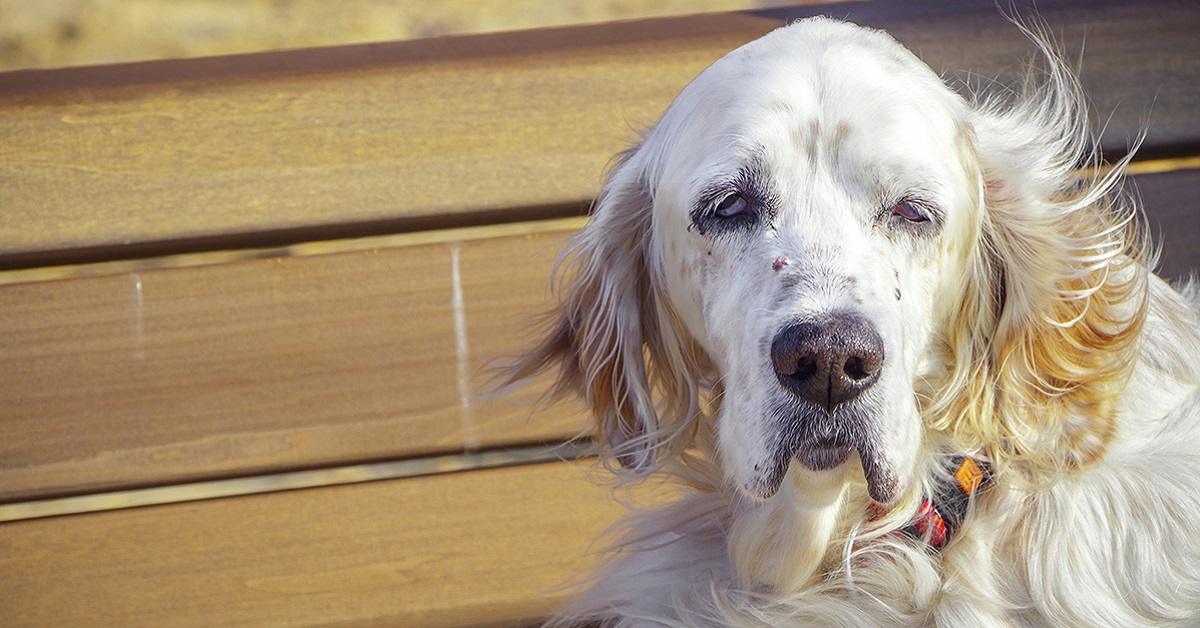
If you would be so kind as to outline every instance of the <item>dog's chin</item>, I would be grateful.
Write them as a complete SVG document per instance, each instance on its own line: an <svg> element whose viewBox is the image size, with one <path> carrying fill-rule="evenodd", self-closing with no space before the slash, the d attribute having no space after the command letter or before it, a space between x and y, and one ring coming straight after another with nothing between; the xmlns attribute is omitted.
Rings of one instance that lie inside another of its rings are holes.
<svg viewBox="0 0 1200 628"><path fill-rule="evenodd" d="M810 429L784 430L785 437L778 443L772 459L766 464L756 465L753 478L742 485L744 493L755 500L770 499L779 489L793 460L811 470L817 472L834 470L848 463L855 453L861 465L869 496L876 502L887 503L894 501L900 492L898 473L878 445L865 417L850 413L834 416L810 412L792 416L793 425L800 426L808 425ZM831 428L834 420L854 428L835 434Z"/></svg>
<svg viewBox="0 0 1200 628"><path fill-rule="evenodd" d="M824 471L834 469L846 463L856 450L861 464L870 497L876 502L885 503L893 501L899 493L899 484L896 474L882 457L878 455L874 446L861 446L817 444L798 448L794 455L796 461L813 471Z"/></svg>
<svg viewBox="0 0 1200 628"><path fill-rule="evenodd" d="M778 492L792 460L813 471L831 471L847 463L857 450L870 498L875 501L884 504L894 501L900 492L900 483L894 470L868 447L858 448L847 445L814 445L800 447L790 456L777 461L773 466L743 485L744 494L757 501L768 500Z"/></svg>
<svg viewBox="0 0 1200 628"><path fill-rule="evenodd" d="M853 446L829 443L802 445L794 454L795 459L806 467L814 471L821 471L830 470L840 466L846 462L854 450Z"/></svg>

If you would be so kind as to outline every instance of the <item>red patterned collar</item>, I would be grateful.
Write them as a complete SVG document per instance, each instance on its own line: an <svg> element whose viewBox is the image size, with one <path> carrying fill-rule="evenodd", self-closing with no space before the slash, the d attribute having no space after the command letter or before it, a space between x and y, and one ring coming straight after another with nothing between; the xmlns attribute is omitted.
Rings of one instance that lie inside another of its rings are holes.
<svg viewBox="0 0 1200 628"><path fill-rule="evenodd" d="M946 479L935 486L933 495L923 500L911 524L902 529L903 533L926 542L937 551L946 546L965 518L973 495L986 488L991 480L991 468L986 462L963 456L956 456L949 460L949 470L953 471Z"/></svg>

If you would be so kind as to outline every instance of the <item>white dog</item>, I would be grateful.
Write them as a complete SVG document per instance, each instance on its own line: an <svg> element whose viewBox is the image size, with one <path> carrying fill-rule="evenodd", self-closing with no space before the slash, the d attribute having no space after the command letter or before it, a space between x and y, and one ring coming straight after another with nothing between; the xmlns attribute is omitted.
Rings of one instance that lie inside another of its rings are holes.
<svg viewBox="0 0 1200 628"><path fill-rule="evenodd" d="M1081 178L1078 167L1097 165L1077 82L1048 48L1044 76L1006 97L964 99L887 34L827 19L811 19L782 28L723 57L685 88L640 145L625 154L609 177L591 219L565 257L562 303L545 338L508 371L514 383L548 370L560 373L556 394L581 394L595 414L605 454L631 480L662 474L682 488L676 502L631 516L613 557L559 621L618 626L1031 626L1157 626L1200 622L1200 325L1192 303L1150 272L1137 209L1119 193L1123 164Z"/></svg>

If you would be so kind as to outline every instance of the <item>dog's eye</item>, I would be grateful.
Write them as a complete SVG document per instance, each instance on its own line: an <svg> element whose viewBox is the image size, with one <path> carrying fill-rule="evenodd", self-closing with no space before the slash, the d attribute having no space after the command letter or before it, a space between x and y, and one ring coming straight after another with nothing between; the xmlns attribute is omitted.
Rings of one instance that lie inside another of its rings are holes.
<svg viewBox="0 0 1200 628"><path fill-rule="evenodd" d="M745 198L739 193L735 192L727 195L715 206L713 211L715 216L722 218L728 218L742 214L746 212L749 204Z"/></svg>
<svg viewBox="0 0 1200 628"><path fill-rule="evenodd" d="M892 211L893 215L901 217L911 222L924 222L928 220L921 210L916 207L911 201L905 200L897 203L893 206Z"/></svg>
<svg viewBox="0 0 1200 628"><path fill-rule="evenodd" d="M694 230L702 236L712 234L731 234L751 229L762 222L770 223L774 216L775 199L768 193L762 177L751 172L738 172L735 176L716 181L705 189L701 190L690 213L692 220L689 230Z"/></svg>
<svg viewBox="0 0 1200 628"><path fill-rule="evenodd" d="M912 202L907 200L903 200L895 204L892 209L892 214L913 223L918 223L925 222L929 220L925 213Z"/></svg>

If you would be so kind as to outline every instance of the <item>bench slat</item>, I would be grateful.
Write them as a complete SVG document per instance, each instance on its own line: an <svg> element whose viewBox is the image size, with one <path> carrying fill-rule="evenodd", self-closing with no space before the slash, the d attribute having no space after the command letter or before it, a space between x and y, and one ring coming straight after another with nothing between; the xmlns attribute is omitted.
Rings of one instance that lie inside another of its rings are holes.
<svg viewBox="0 0 1200 628"><path fill-rule="evenodd" d="M1187 0L1051 0L1004 2L989 0L917 0L904 2L864 2L847 5L845 11L826 7L824 13L883 28L956 86L967 84L985 88L1009 84L1022 73L1025 62L1036 57L1032 44L1001 12L1013 12L1035 30L1045 30L1076 70L1091 104L1094 124L1104 127L1101 142L1110 155L1125 154L1128 146L1144 129L1147 133L1141 156L1193 154L1200 148L1200 36L1200 4ZM815 14L808 7L782 7L757 13L786 21Z"/></svg>
<svg viewBox="0 0 1200 628"><path fill-rule="evenodd" d="M1146 174L1131 178L1133 192L1140 198L1145 209L1153 242L1163 248L1158 272L1166 278L1176 281L1185 281L1196 276L1200 269L1200 205L1200 169L1189 169L1162 173Z"/></svg>
<svg viewBox="0 0 1200 628"><path fill-rule="evenodd" d="M481 401L483 361L519 348L531 315L546 308L551 267L567 234L551 223L548 231L502 237L458 240L322 255L252 259L236 262L0 286L0 399L0 501L423 455L499 445L561 440L581 432L586 422L574 405L560 405L528 418L534 407L513 399ZM457 257L464 344L460 353L452 258Z"/></svg>
<svg viewBox="0 0 1200 628"><path fill-rule="evenodd" d="M585 481L586 469L564 463L548 464L191 503L0 524L0 622L7 626L223 626L227 625L514 626L544 618L564 597L556 588L588 571L596 557L588 557L590 544L623 512L606 491Z"/></svg>
<svg viewBox="0 0 1200 628"><path fill-rule="evenodd" d="M867 2L728 15L703 16L424 41L0 75L0 177L6 193L5 220L0 225L0 265L20 265L296 241L575 213L596 193L605 163L635 135L629 128L650 125L680 88L712 60L792 18L826 12L888 29L948 77L977 71L980 82L1010 79L1032 47L988 0L956 4ZM1145 154L1176 152L1200 142L1200 5L1182 0L1039 2L1041 13L1072 55L1085 45L1083 82L1102 119L1114 112L1103 137L1117 153L1152 120Z"/></svg>
<svg viewBox="0 0 1200 628"><path fill-rule="evenodd" d="M480 36L94 68L0 74L0 180L6 189L5 219L0 225L0 249L12 264L112 256L245 243L235 235L256 232L260 241L295 241L443 225L513 219L501 215L514 208L552 208L560 214L576 214L594 193L608 159L636 136L629 127L651 124L683 84L722 53L777 26L775 20L736 15L696 17L673 21Z"/></svg>

